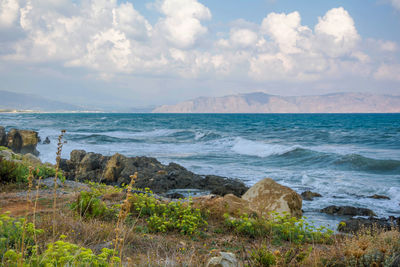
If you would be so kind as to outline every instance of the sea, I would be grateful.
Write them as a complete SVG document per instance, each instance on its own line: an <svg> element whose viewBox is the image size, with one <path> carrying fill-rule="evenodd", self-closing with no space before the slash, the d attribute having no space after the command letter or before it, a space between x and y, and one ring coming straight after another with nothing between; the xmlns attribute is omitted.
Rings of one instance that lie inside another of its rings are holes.
<svg viewBox="0 0 400 267"><path fill-rule="evenodd" d="M9 114L0 114L0 124L8 130L12 128L36 130L43 141L48 136L52 143L38 145L41 160L54 163L57 149L57 138L62 128L66 130L64 147L62 153L62 158L68 158L71 151L75 149L81 149L106 155L111 155L118 152L127 156L148 156L157 158L161 163L175 162L198 174L211 174L240 179L250 187L265 177L270 177L279 183L289 187L300 193L307 190L320 193L323 197L308 201L303 201L304 216L316 225L324 225L334 229L344 217L322 214L319 210L330 205L347 205L372 209L379 217L400 216L400 114L132 114L98 113L94 114L78 113L65 114L29 113ZM373 199L367 197L376 194L388 196L390 200Z"/></svg>

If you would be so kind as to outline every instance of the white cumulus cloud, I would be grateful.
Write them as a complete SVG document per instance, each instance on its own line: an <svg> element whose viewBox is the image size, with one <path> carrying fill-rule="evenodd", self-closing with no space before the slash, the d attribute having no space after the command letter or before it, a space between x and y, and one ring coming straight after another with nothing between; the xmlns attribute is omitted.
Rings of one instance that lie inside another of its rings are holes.
<svg viewBox="0 0 400 267"><path fill-rule="evenodd" d="M5 28L10 27L17 21L19 14L19 4L17 0L0 0L0 28Z"/></svg>
<svg viewBox="0 0 400 267"><path fill-rule="evenodd" d="M315 31L318 40L320 44L320 49L324 50L333 56L339 56L352 51L356 45L360 38L355 26L354 21L347 11L341 7L329 10L324 16L319 18L319 22L315 27Z"/></svg>
<svg viewBox="0 0 400 267"><path fill-rule="evenodd" d="M262 22L261 29L261 33L266 34L272 38L276 43L280 49L283 53L297 53L301 51L299 45L299 43L303 37L302 35L310 32L309 28L301 25L301 18L299 12L294 12L287 14L282 13L280 14L274 13L270 13Z"/></svg>
<svg viewBox="0 0 400 267"><path fill-rule="evenodd" d="M209 9L197 1L195 0L164 0L159 9L165 16L165 18L160 19L157 26L159 27L162 35L172 44L177 47L186 48L193 45L199 37L207 32L207 28L201 24L201 20L207 20L211 19L211 13Z"/></svg>
<svg viewBox="0 0 400 267"><path fill-rule="evenodd" d="M79 1L57 0L0 0L0 31L17 31L21 34L12 39L0 41L0 61L5 62L16 62L29 65L53 63L64 68L80 67L89 70L90 75L110 80L116 75L156 75L172 77L219 79L265 82L272 81L299 82L320 81L326 79L341 79L345 77L373 77L380 80L387 79L392 80L397 69L395 60L390 58L398 49L398 44L392 41L369 39L364 42L357 30L353 18L344 8L340 7L329 10L319 18L315 27L309 27L302 24L300 12L266 14L260 24L251 23L241 19L230 24L231 28L215 36L211 36L212 32L207 27L206 21L211 20L211 11L203 4L196 0L157 0L155 6L160 16L153 25L135 7L131 2L112 0L83 0Z"/></svg>

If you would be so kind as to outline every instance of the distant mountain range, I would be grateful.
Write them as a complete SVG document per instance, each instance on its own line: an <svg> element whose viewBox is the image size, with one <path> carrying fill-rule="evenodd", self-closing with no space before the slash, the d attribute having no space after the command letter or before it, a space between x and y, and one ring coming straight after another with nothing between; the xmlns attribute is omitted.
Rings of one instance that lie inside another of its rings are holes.
<svg viewBox="0 0 400 267"><path fill-rule="evenodd" d="M50 100L46 98L30 94L17 93L13 92L5 91L0 91L0 110L8 110L27 111L25 110L34 111L52 112L63 111L84 111L85 109L79 106L57 101Z"/></svg>
<svg viewBox="0 0 400 267"><path fill-rule="evenodd" d="M400 113L400 96L381 95L362 93L339 93L323 95L305 96L285 96L271 95L258 92L256 93L243 94L218 97L200 97L193 100L186 101L173 105L164 105L154 109L152 113Z"/></svg>

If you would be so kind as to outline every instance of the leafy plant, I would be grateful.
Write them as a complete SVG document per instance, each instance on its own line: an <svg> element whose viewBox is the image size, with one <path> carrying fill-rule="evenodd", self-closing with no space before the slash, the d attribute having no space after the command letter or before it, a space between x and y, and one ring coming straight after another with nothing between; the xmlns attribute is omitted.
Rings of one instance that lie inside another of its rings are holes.
<svg viewBox="0 0 400 267"><path fill-rule="evenodd" d="M98 192L92 192L82 191L75 202L71 204L71 209L77 212L80 216L88 219L90 218L107 219L111 219L116 217L116 210L112 208L108 208L105 203L101 200Z"/></svg>
<svg viewBox="0 0 400 267"><path fill-rule="evenodd" d="M183 234L192 234L197 232L199 228L207 224L207 223L203 215L199 209L193 208L193 203L191 198L187 199L185 203L180 201L165 203L155 198L151 191L146 188L144 193L135 193L131 199L132 203L132 213L137 215L140 217L147 217L146 220L150 231L157 232L164 232L178 230Z"/></svg>
<svg viewBox="0 0 400 267"><path fill-rule="evenodd" d="M113 256L113 249L103 248L101 253L97 255L93 253L91 249L85 248L63 240L67 237L62 235L59 240L52 243L48 243L46 249L43 254L37 255L36 253L29 256L25 259L26 264L23 266L89 266L104 267L108 266L119 265L121 261L119 257ZM16 265L19 261L22 255L11 249L5 252L3 262L10 266Z"/></svg>
<svg viewBox="0 0 400 267"><path fill-rule="evenodd" d="M0 151L9 150L11 150L9 148L4 146L0 146Z"/></svg>
<svg viewBox="0 0 400 267"><path fill-rule="evenodd" d="M251 251L250 259L251 265L251 266L260 267L265 267L274 266L276 263L276 259L275 255L268 250L264 245L262 248L255 249Z"/></svg>
<svg viewBox="0 0 400 267"><path fill-rule="evenodd" d="M91 249L81 247L75 244L64 241L65 236L61 236L61 240L51 243L47 244L47 249L40 258L40 262L46 266L110 266L109 262L113 262L117 264L120 263L120 258L113 256L113 249L103 248L101 253L98 255L94 254Z"/></svg>
<svg viewBox="0 0 400 267"><path fill-rule="evenodd" d="M12 161L7 160L0 156L0 182L5 183L27 183L27 178L29 174L29 163L22 162ZM55 176L55 169L52 167L44 165L39 165L34 168L33 174L35 177L39 177L46 178ZM59 173L59 176L62 181L65 180L65 176Z"/></svg>
<svg viewBox="0 0 400 267"><path fill-rule="evenodd" d="M296 243L315 242L328 242L333 232L333 231L324 227L316 227L304 221L305 218L299 219L286 214L282 215L275 213L271 213L269 219L259 218L249 218L248 214L244 214L239 218L231 218L228 214L224 214L225 220L225 224L237 232L253 237L260 236L270 236L276 240L283 240Z"/></svg>
<svg viewBox="0 0 400 267"><path fill-rule="evenodd" d="M18 183L22 183L27 181L26 179L29 173L29 168L26 166L17 162L9 161L1 157L0 158L0 182L5 183L10 183L14 182Z"/></svg>
<svg viewBox="0 0 400 267"><path fill-rule="evenodd" d="M33 223L25 223L25 218L16 219L9 216L9 212L3 213L5 214L0 214L0 259L1 259L0 263L5 261L4 256L5 258L6 254L10 256L12 255L16 256L12 252L21 249L21 242L25 226L24 248L25 246L26 250L26 254L31 255L36 251L36 247L34 241L34 236L41 234L44 232L42 229L36 229ZM11 252L6 252L11 250Z"/></svg>
<svg viewBox="0 0 400 267"><path fill-rule="evenodd" d="M127 187L122 187L106 185L106 184L89 181L86 181L86 184L90 187L91 193L92 191L94 195L99 196L107 195L108 194L120 193Z"/></svg>

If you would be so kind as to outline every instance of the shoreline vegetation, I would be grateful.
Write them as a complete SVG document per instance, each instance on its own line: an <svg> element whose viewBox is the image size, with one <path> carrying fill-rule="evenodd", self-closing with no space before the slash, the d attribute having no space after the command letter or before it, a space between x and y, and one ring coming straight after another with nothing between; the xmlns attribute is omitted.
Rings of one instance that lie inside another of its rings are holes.
<svg viewBox="0 0 400 267"><path fill-rule="evenodd" d="M306 221L301 212L302 197L291 189L278 184L271 179L264 179L249 189L237 181L217 176L204 177L190 172L177 164L162 165L156 159L145 157L129 158L119 154L109 157L74 149L69 160L60 158L63 142L63 132L59 138L56 165L41 162L35 155L38 136L34 131L14 130L7 133L0 126L0 265L5 266L400 266L400 234L396 220L359 225L347 234L336 233L324 227L316 227ZM212 191L214 186L219 189L212 194L196 197L186 197L177 193L168 194L168 189L195 188ZM332 206L326 209L334 214L360 212L373 215L373 211ZM305 192L303 199L319 197L317 193Z"/></svg>

